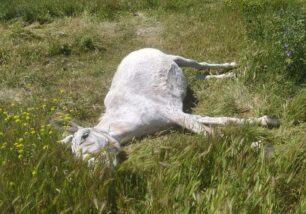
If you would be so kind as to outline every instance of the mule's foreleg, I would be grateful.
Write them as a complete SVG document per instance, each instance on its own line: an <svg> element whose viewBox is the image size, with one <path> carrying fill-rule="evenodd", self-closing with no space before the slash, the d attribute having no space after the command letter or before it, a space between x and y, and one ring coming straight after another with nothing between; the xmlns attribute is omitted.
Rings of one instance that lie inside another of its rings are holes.
<svg viewBox="0 0 306 214"><path fill-rule="evenodd" d="M193 115L185 113L181 111L177 110L167 109L162 112L163 117L167 118L167 120L171 121L171 123L178 125L191 131L195 133L207 133L211 134L212 132L212 130L204 124L197 120Z"/></svg>
<svg viewBox="0 0 306 214"><path fill-rule="evenodd" d="M243 124L247 123L251 124L255 124L266 127L278 127L280 124L279 120L266 116L261 117L257 118L250 118L246 119L230 117L211 117L203 116L188 114L178 110L168 109L161 114L173 123L178 125L191 131L197 133L207 133L212 134L212 129L205 125L216 125L239 124Z"/></svg>
<svg viewBox="0 0 306 214"><path fill-rule="evenodd" d="M243 124L247 123L251 124L255 124L266 127L278 127L280 124L279 120L274 118L268 117L270 116L265 116L257 118L247 118L247 119L228 117L211 117L203 116L193 115L196 119L196 121L202 123L206 125L218 125L237 124Z"/></svg>

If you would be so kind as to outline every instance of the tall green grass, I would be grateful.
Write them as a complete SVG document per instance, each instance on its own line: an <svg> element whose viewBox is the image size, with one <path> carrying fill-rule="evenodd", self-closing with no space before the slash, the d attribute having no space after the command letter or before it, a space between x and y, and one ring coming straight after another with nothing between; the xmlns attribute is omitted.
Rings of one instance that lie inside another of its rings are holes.
<svg viewBox="0 0 306 214"><path fill-rule="evenodd" d="M283 116L289 111L283 111L286 100L293 98L306 85L306 7L303 1L295 0L291 1L275 0L271 1L263 0L254 0L248 1L242 0L232 1L228 0L225 4L235 10L239 11L242 16L245 25L246 35L244 42L244 49L242 53L243 56L241 62L245 83L249 86L268 97L267 99L273 100L272 105L262 109L263 114L273 114L279 117Z"/></svg>
<svg viewBox="0 0 306 214"><path fill-rule="evenodd" d="M251 142L260 138L266 140L270 138L255 127L246 125L241 128L228 126L223 137L218 136L206 137L181 133L170 133L160 139L146 139L134 149L134 154L123 164L112 170L98 166L94 168L88 168L86 164L76 160L71 155L67 156L68 149L56 142L59 137L58 131L51 127L47 121L41 121L41 114L51 115L58 104L56 98L54 101L46 104L42 103L40 108L22 108L12 105L10 111L0 110L1 142L0 154L1 172L0 178L2 190L0 194L0 207L3 212L24 212L28 213L55 212L61 211L66 212L156 212L168 213L179 212L198 213L227 212L276 213L301 212L305 207L305 202L302 196L304 189L306 164L305 159L305 150L296 150L287 151L285 156L278 153L270 154L261 149L255 150L250 147ZM64 120L70 119L68 114L62 114Z"/></svg>
<svg viewBox="0 0 306 214"><path fill-rule="evenodd" d="M68 149L57 143L58 135L54 129L42 121L37 124L40 114L50 114L52 106L43 104L41 109L25 109L12 107L10 112L0 111L2 131L1 138L5 140L0 150L1 170L1 184L2 188L0 205L2 212L30 212L34 213L63 211L68 212L158 212L167 213L180 212L196 213L227 212L275 213L302 212L305 207L305 202L302 196L306 168L305 155L305 150L294 150L283 155L277 154L269 155L262 150L252 150L249 144L261 135L254 126L246 126L241 128L233 127L228 128L224 137L215 136L211 137L198 136L187 134L170 134L159 141L155 139L148 139L142 142L143 146L139 145L129 160L113 170L109 170L99 166L91 169L80 161L73 160L73 156L67 156ZM6 129L15 126L14 130Z"/></svg>
<svg viewBox="0 0 306 214"><path fill-rule="evenodd" d="M277 84L282 87L288 82L295 84L305 84L306 80L306 65L305 61L306 53L306 13L305 4L301 1L294 1L272 0L274 1L259 0L249 1L240 0L236 1L228 1L228 4L241 11L244 19L246 32L248 38L247 42L249 47L245 57L245 63L249 72L246 75L248 81L252 81L256 80L259 84L272 82L272 84ZM287 90L295 85L291 85L288 87L283 87Z"/></svg>

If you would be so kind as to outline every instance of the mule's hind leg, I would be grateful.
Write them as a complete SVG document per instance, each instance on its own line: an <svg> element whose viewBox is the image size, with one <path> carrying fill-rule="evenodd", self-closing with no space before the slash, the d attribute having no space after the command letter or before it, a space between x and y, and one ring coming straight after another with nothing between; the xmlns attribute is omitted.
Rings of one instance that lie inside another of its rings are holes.
<svg viewBox="0 0 306 214"><path fill-rule="evenodd" d="M171 58L178 66L183 67L190 67L201 70L212 68L217 68L230 69L236 67L236 63L235 62L220 64L211 64L204 62L199 62L195 60L182 57L181 56L169 55Z"/></svg>
<svg viewBox="0 0 306 214"><path fill-rule="evenodd" d="M223 79L227 78L236 77L236 74L234 72L230 72L228 73L223 74L219 74L213 75L214 74L209 75L205 75L203 79Z"/></svg>

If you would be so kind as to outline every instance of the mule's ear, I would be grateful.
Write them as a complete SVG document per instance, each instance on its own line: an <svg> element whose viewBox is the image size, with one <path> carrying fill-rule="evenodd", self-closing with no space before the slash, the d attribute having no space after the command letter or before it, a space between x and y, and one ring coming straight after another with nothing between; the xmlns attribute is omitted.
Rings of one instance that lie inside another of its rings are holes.
<svg viewBox="0 0 306 214"><path fill-rule="evenodd" d="M48 122L56 129L59 130L63 129L63 128L65 124L63 120L52 119Z"/></svg>
<svg viewBox="0 0 306 214"><path fill-rule="evenodd" d="M72 126L68 128L67 129L66 131L72 134L78 131L78 127L74 126Z"/></svg>
<svg viewBox="0 0 306 214"><path fill-rule="evenodd" d="M82 128L73 122L69 122L69 126L70 126L67 130L67 132L72 133L74 133L78 131L80 129L78 128Z"/></svg>
<svg viewBox="0 0 306 214"><path fill-rule="evenodd" d="M63 144L71 144L72 138L73 140L73 135L68 135L68 136L61 140L60 142Z"/></svg>
<svg viewBox="0 0 306 214"><path fill-rule="evenodd" d="M50 124L55 128L59 130L62 130L67 123L64 123L66 122L62 120L58 120L52 119L51 121L50 119ZM68 127L65 131L71 134L72 134L78 131L79 128L82 128L76 124L72 122L69 122L68 125Z"/></svg>

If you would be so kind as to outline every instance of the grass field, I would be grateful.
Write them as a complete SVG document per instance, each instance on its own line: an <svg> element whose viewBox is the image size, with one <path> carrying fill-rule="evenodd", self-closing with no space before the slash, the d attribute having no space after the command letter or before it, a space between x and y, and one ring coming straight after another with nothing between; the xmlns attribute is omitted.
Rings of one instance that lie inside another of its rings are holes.
<svg viewBox="0 0 306 214"><path fill-rule="evenodd" d="M0 213L306 213L306 7L304 0L288 0L188 0L142 0L133 1L125 0L68 0L64 2L57 0L3 0L0 7ZM65 129L52 126L49 121L58 120L64 124L72 120L84 126L94 125L103 111L103 100L108 90L113 75L121 59L130 52L143 47L153 47L171 53L209 62L239 62L239 67L235 70L237 78L222 80L196 80L195 75L199 72L191 69L184 69L189 85L197 100L191 111L197 114L215 116L255 117L267 114L281 119L281 126L276 129L266 129L252 125L216 127L214 136L202 136L177 128L136 140L124 146L130 158L114 169L99 166L89 169L86 163L75 159L68 148L58 143ZM256 141L262 141L262 147L254 150L250 145Z"/></svg>

